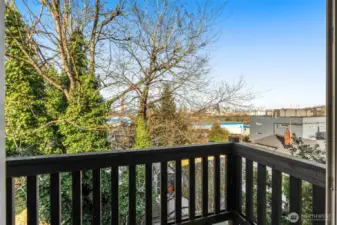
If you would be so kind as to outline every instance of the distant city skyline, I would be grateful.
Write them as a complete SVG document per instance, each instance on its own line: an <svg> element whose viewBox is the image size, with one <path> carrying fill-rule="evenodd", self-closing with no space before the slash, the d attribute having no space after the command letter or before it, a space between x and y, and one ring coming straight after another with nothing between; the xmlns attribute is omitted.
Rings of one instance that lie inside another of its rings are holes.
<svg viewBox="0 0 337 225"><path fill-rule="evenodd" d="M275 108L286 108L305 107L325 104L325 24L325 1L317 0L229 0L225 6L223 17L218 26L221 33L219 40L206 50L210 51L211 75L217 80L235 81L242 75L247 82L247 86L252 88L257 94L257 98L252 102L256 107Z"/></svg>

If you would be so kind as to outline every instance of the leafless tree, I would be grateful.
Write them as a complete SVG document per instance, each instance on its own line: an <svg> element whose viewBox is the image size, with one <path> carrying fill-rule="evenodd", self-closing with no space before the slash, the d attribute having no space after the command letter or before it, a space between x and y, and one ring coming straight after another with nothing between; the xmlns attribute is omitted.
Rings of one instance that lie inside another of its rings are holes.
<svg viewBox="0 0 337 225"><path fill-rule="evenodd" d="M132 91L127 96L138 103L138 113L146 117L148 107L159 102L161 89L165 85L169 85L174 94L177 101L189 108L193 108L198 111L221 103L234 104L241 104L252 99L251 92L247 91L244 80L240 78L235 84L225 83L221 85L212 85L209 75L207 48L215 41L218 35L215 26L222 10L217 1L207 1L202 4L199 0L189 1L194 5L182 4L177 1L150 1L144 5L136 2L130 3L131 11L124 26L120 31L124 35L130 37L130 41L117 43L118 50L115 55L115 69L110 72L110 81L123 90L128 87L132 87ZM110 93L114 93L118 89L112 88Z"/></svg>
<svg viewBox="0 0 337 225"><path fill-rule="evenodd" d="M47 82L63 93L69 101L72 97L73 93L81 84L79 77L79 72L78 63L75 62L70 45L71 35L76 31L80 31L86 39L84 44L85 56L88 60L88 76L97 76L98 72L102 66L107 67L108 59L103 62L98 59L106 53L101 49L107 49L111 42L118 40L120 39L116 34L116 30L118 26L118 18L123 16L125 4L125 0L120 0L116 5L103 3L99 0L92 1L86 0L43 0L33 1L21 0L24 6L21 12L25 17L25 22L27 26L27 34L11 37L24 53L20 59L32 65L41 77ZM66 85L60 81L62 76L66 77L70 84ZM34 52L30 52L26 50L25 45L30 45ZM15 57L6 52L6 57ZM57 73L57 75L50 73L51 69Z"/></svg>
<svg viewBox="0 0 337 225"><path fill-rule="evenodd" d="M92 1L84 0L39 0L35 1L21 0L25 7L24 11L29 35L11 37L16 41L24 54L20 59L32 65L43 79L60 91L70 100L75 90L81 86L77 64L74 59L69 44L73 32L77 29L86 37L85 47L89 70L87 75L100 77L101 83L101 92L108 93L112 97L107 103L111 103L125 95L126 102L133 103L137 102L138 112L145 116L149 106L157 103L160 99L160 90L164 84L169 84L173 91L177 101L182 105L199 110L205 109L221 103L241 105L252 98L250 92L246 90L244 81L240 80L233 84L213 85L209 77L207 47L216 40L218 33L214 28L221 10L217 1L203 1L193 0L182 5L177 1L152 1L120 0L116 5L103 3L99 0ZM34 53L27 51L24 45L29 45L34 49ZM66 85L60 81L63 75L70 83ZM57 75L50 73L50 69L57 71ZM6 57L15 57L6 52Z"/></svg>

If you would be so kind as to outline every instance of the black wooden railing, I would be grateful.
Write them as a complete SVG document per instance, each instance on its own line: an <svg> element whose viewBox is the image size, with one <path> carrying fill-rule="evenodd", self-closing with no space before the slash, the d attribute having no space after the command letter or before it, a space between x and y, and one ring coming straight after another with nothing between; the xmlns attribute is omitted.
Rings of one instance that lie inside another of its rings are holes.
<svg viewBox="0 0 337 225"><path fill-rule="evenodd" d="M160 224L211 224L230 220L237 224L266 224L266 167L272 167L272 225L280 224L282 202L282 173L290 174L290 211L301 214L301 179L313 184L313 214L320 214L324 212L325 167L319 164L267 151L244 145L231 143L215 144L179 147L111 152L100 152L70 155L63 155L17 158L8 158L7 163L7 225L15 225L15 194L14 177L27 177L27 217L28 225L34 225L39 224L38 212L39 208L39 189L38 176L44 174L50 174L50 225L61 225L61 172L72 172L72 224L77 225L82 224L82 171L92 170L93 202L92 223L96 225L102 224L102 217L101 192L101 168L110 168L111 174L111 224L119 224L119 199L117 194L119 189L118 168L122 166L129 166L129 199L128 224L136 224L136 187L137 165L145 165L145 218L146 224L153 224L152 205L153 196L152 189L152 163L161 163L160 190ZM168 221L167 205L168 183L167 164L175 160L175 221ZM182 217L182 160L189 160L189 171L188 218ZM220 171L223 165L219 162L222 156L226 156L226 210L221 208L221 181L224 180ZM257 201L257 219L253 215L253 162L258 162ZM196 175L200 175L203 187L201 196L202 208L201 215L196 215ZM243 157L245 161L246 199L244 213L242 210L242 161ZM210 179L208 175L209 166L208 161L211 155L213 159L213 184L214 190L208 190L208 183ZM195 174L195 158L202 158L201 165L202 173ZM209 211L209 191L213 191L214 209ZM322 224L322 221L313 221L313 224Z"/></svg>
<svg viewBox="0 0 337 225"><path fill-rule="evenodd" d="M234 162L236 171L233 176L236 185L241 185L242 179L240 172L242 169L242 159L245 158L245 196L246 200L245 205L245 212L242 212L242 202L240 198L242 195L242 188L237 188L234 196L236 196L235 210L240 214L244 216L247 221L256 223L262 225L266 225L266 187L267 167L271 168L272 172L272 182L271 225L277 225L281 224L282 202L282 174L289 174L289 213L292 212L299 214L299 220L289 224L302 224L301 216L302 200L301 185L302 181L309 182L312 186L312 215L306 215L306 219L313 224L325 224L324 220L329 218L325 216L325 176L326 170L325 165L310 161L300 159L287 155L260 149L249 145L235 144L231 156ZM255 219L253 215L253 162L257 162L257 218Z"/></svg>

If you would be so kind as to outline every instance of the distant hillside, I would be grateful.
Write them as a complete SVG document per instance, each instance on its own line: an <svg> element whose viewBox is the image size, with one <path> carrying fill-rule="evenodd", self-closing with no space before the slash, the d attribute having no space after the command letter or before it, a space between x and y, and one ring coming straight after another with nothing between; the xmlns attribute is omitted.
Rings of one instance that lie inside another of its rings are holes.
<svg viewBox="0 0 337 225"><path fill-rule="evenodd" d="M220 121L224 122L227 121L231 121L242 122L245 124L249 124L250 122L250 116L248 115L240 115L222 116L213 116L205 115L201 115L199 116L194 116L190 117L190 121L193 122L211 123L215 123Z"/></svg>

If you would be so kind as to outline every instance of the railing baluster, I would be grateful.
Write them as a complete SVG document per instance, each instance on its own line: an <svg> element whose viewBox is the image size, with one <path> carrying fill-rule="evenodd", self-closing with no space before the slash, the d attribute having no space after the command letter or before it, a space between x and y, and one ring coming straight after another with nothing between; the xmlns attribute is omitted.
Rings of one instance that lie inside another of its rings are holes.
<svg viewBox="0 0 337 225"><path fill-rule="evenodd" d="M146 171L145 174L146 198L146 213L145 215L146 225L152 225L152 164L150 163L151 164L146 164L145 167Z"/></svg>
<svg viewBox="0 0 337 225"><path fill-rule="evenodd" d="M242 206L241 202L242 196L241 198L242 188L242 161L241 157L236 156L232 155L228 155L226 158L226 164L227 186L227 197L226 195L227 201L227 210L235 210L241 212L241 204Z"/></svg>
<svg viewBox="0 0 337 225"><path fill-rule="evenodd" d="M175 165L176 163L176 169L175 173L176 177L175 186L175 221L176 223L180 223L182 218L182 175L181 160L176 160Z"/></svg>
<svg viewBox="0 0 337 225"><path fill-rule="evenodd" d="M226 209L230 211L230 210L234 210L235 207L234 204L233 194L235 194L235 190L234 185L232 185L233 178L235 175L234 173L235 171L233 167L233 161L232 163L233 157L232 155L226 155Z"/></svg>
<svg viewBox="0 0 337 225"><path fill-rule="evenodd" d="M220 157L221 156L217 155L215 156L214 157L214 208L215 214L221 213L220 212L220 204L221 200L220 189Z"/></svg>
<svg viewBox="0 0 337 225"><path fill-rule="evenodd" d="M250 160L246 159L246 218L250 221L252 222L254 220L253 213L253 162Z"/></svg>
<svg viewBox="0 0 337 225"><path fill-rule="evenodd" d="M205 217L208 215L208 157L206 156L207 157L202 157L202 216Z"/></svg>
<svg viewBox="0 0 337 225"><path fill-rule="evenodd" d="M266 223L266 166L261 164L258 164L258 176L257 195L257 224L261 225L265 225Z"/></svg>
<svg viewBox="0 0 337 225"><path fill-rule="evenodd" d="M82 223L82 171L73 171L72 174L72 219L73 225L81 225Z"/></svg>
<svg viewBox="0 0 337 225"><path fill-rule="evenodd" d="M235 198L235 202L236 210L241 213L242 211L242 158L238 156L237 156L233 159L235 159L235 185L236 189Z"/></svg>
<svg viewBox="0 0 337 225"><path fill-rule="evenodd" d="M128 224L131 225L136 224L136 166L134 165L130 165L129 168L129 219Z"/></svg>
<svg viewBox="0 0 337 225"><path fill-rule="evenodd" d="M101 223L101 173L100 169L94 169L92 170L93 182L93 224L96 225L100 225Z"/></svg>
<svg viewBox="0 0 337 225"><path fill-rule="evenodd" d="M61 195L60 188L60 173L50 174L50 190L51 194L50 196L51 216L51 225L60 225L61 223L60 219L61 217L61 198L60 193Z"/></svg>
<svg viewBox="0 0 337 225"><path fill-rule="evenodd" d="M111 167L111 225L118 225L119 223L119 193L118 191L119 179L118 167Z"/></svg>
<svg viewBox="0 0 337 225"><path fill-rule="evenodd" d="M292 176L290 176L289 186L290 186L289 192L290 202L290 212L294 212L298 214L299 216L299 218L301 218L301 204L302 200L301 189L301 180ZM298 221L293 224L301 224L301 219L298 220Z"/></svg>
<svg viewBox="0 0 337 225"><path fill-rule="evenodd" d="M194 220L195 216L195 160L194 158L190 158L189 161L189 218L190 220Z"/></svg>
<svg viewBox="0 0 337 225"><path fill-rule="evenodd" d="M280 171L273 169L272 172L272 217L271 215L273 225L279 225L281 224L282 208L282 174Z"/></svg>
<svg viewBox="0 0 337 225"><path fill-rule="evenodd" d="M27 179L27 224L30 225L35 225L39 224L38 216L38 212L39 206L38 208L39 196L39 192L38 177L36 176L28 176Z"/></svg>
<svg viewBox="0 0 337 225"><path fill-rule="evenodd" d="M11 177L6 179L6 216L7 214L6 223L8 225L15 225L15 185L14 178Z"/></svg>
<svg viewBox="0 0 337 225"><path fill-rule="evenodd" d="M315 185L312 185L313 200L312 205L313 209L312 207L313 215L317 218L313 218L312 223L314 225L324 225L325 223L325 188L320 187Z"/></svg>
<svg viewBox="0 0 337 225"><path fill-rule="evenodd" d="M161 200L160 198L161 206L161 225L166 225L167 223L167 188L168 190L167 183L167 162L161 162Z"/></svg>

